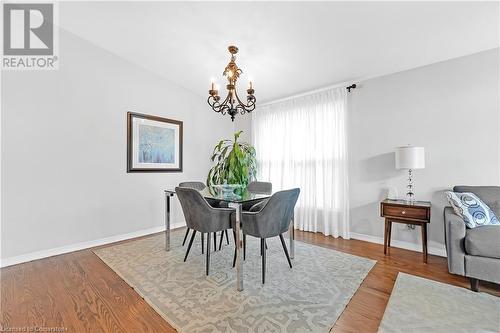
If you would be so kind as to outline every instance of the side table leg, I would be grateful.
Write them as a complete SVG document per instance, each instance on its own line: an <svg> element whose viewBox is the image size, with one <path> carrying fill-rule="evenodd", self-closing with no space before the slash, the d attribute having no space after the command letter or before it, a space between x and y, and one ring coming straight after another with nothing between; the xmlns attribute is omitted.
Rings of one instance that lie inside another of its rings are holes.
<svg viewBox="0 0 500 333"><path fill-rule="evenodd" d="M387 247L390 251L391 243L392 226L392 222L390 219L388 222L388 234Z"/></svg>
<svg viewBox="0 0 500 333"><path fill-rule="evenodd" d="M423 259L424 263L427 263L427 258L428 254L427 251L427 225L426 223L422 223L421 225L422 237L423 255Z"/></svg>
<svg viewBox="0 0 500 333"><path fill-rule="evenodd" d="M384 238L384 256L387 252L387 248L388 232L388 223L387 219L385 219L385 223Z"/></svg>

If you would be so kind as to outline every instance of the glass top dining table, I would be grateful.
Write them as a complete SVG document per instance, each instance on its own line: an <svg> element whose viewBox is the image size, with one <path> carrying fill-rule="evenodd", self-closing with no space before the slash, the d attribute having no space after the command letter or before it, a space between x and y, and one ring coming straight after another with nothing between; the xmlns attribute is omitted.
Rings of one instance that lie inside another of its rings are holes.
<svg viewBox="0 0 500 333"><path fill-rule="evenodd" d="M257 203L272 196L273 192L249 192L247 188L241 190L237 189L230 195L225 195L220 189L212 187L206 187L202 190L198 192L206 199L210 199L228 202L229 203L250 203L254 201Z"/></svg>
<svg viewBox="0 0 500 333"><path fill-rule="evenodd" d="M241 228L242 218L242 205L245 203L256 203L269 198L272 196L273 192L251 192L247 189L235 190L236 194L230 195L223 194L220 188L207 187L199 192L206 200L217 200L227 202L229 207L235 209L235 222L236 248L236 286L238 291L243 291L243 260L242 258L243 244L242 240L243 236ZM166 251L170 251L170 206L171 208L170 198L175 195L175 190L165 190L165 227ZM289 229L289 240L290 258L294 259L294 219L292 218Z"/></svg>

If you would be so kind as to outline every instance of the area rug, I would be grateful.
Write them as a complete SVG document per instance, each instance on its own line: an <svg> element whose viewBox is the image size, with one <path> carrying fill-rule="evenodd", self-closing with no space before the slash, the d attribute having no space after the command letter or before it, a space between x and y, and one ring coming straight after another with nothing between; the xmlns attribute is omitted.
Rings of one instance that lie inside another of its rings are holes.
<svg viewBox="0 0 500 333"><path fill-rule="evenodd" d="M438 333L480 333L500 332L500 298L484 293L476 293L464 288L458 287L403 273L399 273L378 331L380 333L393 333L398 332L411 333L415 332Z"/></svg>
<svg viewBox="0 0 500 333"><path fill-rule="evenodd" d="M163 234L100 249L93 251L131 286L171 325L181 332L329 332L365 277L374 265L375 261L296 241L293 269L289 268L279 238L268 239L266 284L261 284L260 240L251 237L247 241L247 256L244 265L244 291L237 292L235 270L232 266L234 243L223 245L222 250L211 253L210 276L205 275L205 255L201 254L201 243L197 235L187 261L183 262L186 246L181 246L184 230L172 231L170 252L164 250L165 239Z"/></svg>

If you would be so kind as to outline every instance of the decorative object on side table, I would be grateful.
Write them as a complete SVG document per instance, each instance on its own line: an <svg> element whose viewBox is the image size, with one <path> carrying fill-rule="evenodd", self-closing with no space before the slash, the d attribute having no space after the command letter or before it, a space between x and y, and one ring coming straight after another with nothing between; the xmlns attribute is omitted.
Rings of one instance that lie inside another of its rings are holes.
<svg viewBox="0 0 500 333"><path fill-rule="evenodd" d="M211 159L215 164L210 170L207 179L207 185L237 184L246 187L250 181L255 179L257 168L256 159L256 155L254 147L247 143L237 141L243 131L239 131L234 134L234 140L226 139L219 142L215 147Z"/></svg>
<svg viewBox="0 0 500 333"><path fill-rule="evenodd" d="M419 225L421 228L422 235L423 261L427 264L427 224L430 223L431 213L431 203L424 201L414 201L410 204L404 200L393 200L387 199L381 202L381 216L385 218L384 245L384 254L387 254L387 248L390 248L390 243L392 226L392 222L414 225Z"/></svg>
<svg viewBox="0 0 500 333"><path fill-rule="evenodd" d="M418 147L407 145L409 146L397 147L395 153L395 165L396 169L404 169L408 170L408 181L406 197L407 202L415 202L413 176L413 170L417 169L421 169L425 168L425 152L424 147Z"/></svg>
<svg viewBox="0 0 500 333"><path fill-rule="evenodd" d="M182 153L183 131L183 123L180 121L154 116L129 112L127 114L127 172L182 172Z"/></svg>
<svg viewBox="0 0 500 333"><path fill-rule="evenodd" d="M229 82L226 86L228 93L227 97L221 102L221 99L218 93L215 82L212 81L208 99L207 101L214 111L224 115L227 113L231 116L231 120L234 121L235 115L238 113L244 114L253 111L256 105L256 99L254 95L253 83L250 80L247 92L246 104L241 101L237 93L236 86L236 82L242 72L242 71L235 63L236 58L235 54L239 51L236 46L229 46L228 49L231 54L231 60L225 68L223 74Z"/></svg>

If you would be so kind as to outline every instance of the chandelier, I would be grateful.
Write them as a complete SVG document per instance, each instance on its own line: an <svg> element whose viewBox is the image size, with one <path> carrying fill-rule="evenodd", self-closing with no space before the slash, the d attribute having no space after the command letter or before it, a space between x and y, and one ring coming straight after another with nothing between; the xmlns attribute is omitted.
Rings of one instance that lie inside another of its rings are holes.
<svg viewBox="0 0 500 333"><path fill-rule="evenodd" d="M207 101L214 111L222 114L223 115L228 114L231 116L231 120L234 121L235 116L237 113L244 114L253 111L255 108L256 99L254 95L254 89L251 81L249 82L249 86L247 92L246 104L242 102L237 93L236 88L236 82L242 72L242 71L235 63L236 58L235 54L239 51L236 46L229 46L228 49L231 54L231 60L225 68L223 74L228 80L226 87L228 91L227 97L221 102L221 98L218 94L218 91L215 86L215 82L211 82L211 88L209 91L209 96Z"/></svg>

